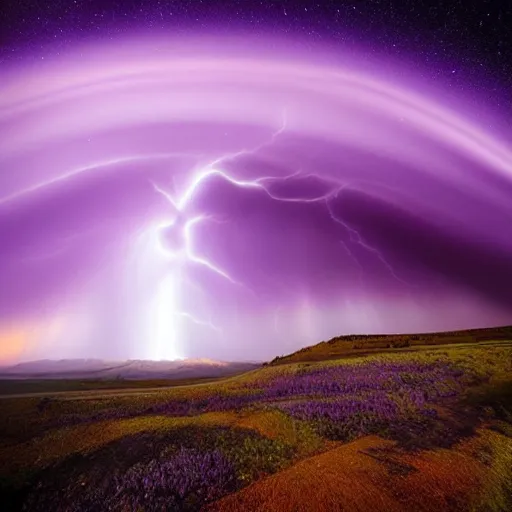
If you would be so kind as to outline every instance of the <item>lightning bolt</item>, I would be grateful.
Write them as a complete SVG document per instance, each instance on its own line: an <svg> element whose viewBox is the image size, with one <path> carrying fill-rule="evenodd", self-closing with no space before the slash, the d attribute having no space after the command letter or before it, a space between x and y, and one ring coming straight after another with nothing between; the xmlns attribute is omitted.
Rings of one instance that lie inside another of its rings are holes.
<svg viewBox="0 0 512 512"><path fill-rule="evenodd" d="M186 255L191 262L207 267L208 269L234 284L241 284L236 281L227 273L208 260L198 256L194 252L192 246L192 227L197 224L207 219L203 216L198 216L191 219L186 222L183 230L185 241L185 249Z"/></svg>
<svg viewBox="0 0 512 512"><path fill-rule="evenodd" d="M161 253L171 260L186 261L202 266L233 284L241 284L236 281L225 271L209 260L196 254L193 248L193 228L199 224L213 218L202 215L196 216L183 221L186 208L193 196L203 183L213 176L220 176L224 179L239 187L256 188L266 190L262 183L264 179L253 181L237 180L217 168L227 161L232 160L244 155L255 154L266 146L273 144L276 139L286 129L286 114L284 110L282 124L280 128L272 134L270 140L252 149L245 149L232 153L226 154L210 162L199 172L181 195L176 200L171 194L155 183L151 182L153 189L165 199L172 208L173 219L157 226L155 230L157 235L156 245ZM160 234L165 230L178 224L182 223L182 234L184 245L178 252L170 251L162 242ZM220 333L220 329L210 321L206 322L197 318L189 312L175 311L160 311L159 315L160 319L170 314L183 317L198 325L206 326ZM175 329L171 332L168 327L165 336L173 342L176 336ZM162 333L157 333L158 345L158 351L161 352L164 348L162 344Z"/></svg>
<svg viewBox="0 0 512 512"><path fill-rule="evenodd" d="M272 145L278 138L281 135L285 132L287 125L287 113L286 109L283 109L281 119L281 125L277 130L273 132L269 140L265 141L259 145L250 149L245 148L233 153L228 153L210 162L206 167L212 169L218 166L227 161L236 159L241 156L248 155L253 155L257 153L264 148Z"/></svg>
<svg viewBox="0 0 512 512"><path fill-rule="evenodd" d="M331 184L331 188L326 192L315 197L283 197L273 192L272 183L284 183L295 178L320 178L315 173L304 174L301 169L286 176L263 176L253 179L241 179L226 170L226 164L242 157L257 154L265 148L274 145L287 129L287 112L283 109L281 126L265 141L254 147L224 154L200 166L182 193L176 194L174 185L172 193L156 183L150 181L154 191L163 197L170 206L171 214L170 219L151 228L155 236L154 240L157 251L167 259L176 264L189 263L202 267L234 285L245 286L234 278L230 273L196 251L194 247L194 229L205 222L222 222L218 219L207 215L187 216L187 209L196 194L210 179L219 178L239 188L259 190L274 201L294 203L316 203L324 205L332 221L343 227L349 236L349 241L341 240L341 244L357 266L361 278L364 272L364 267L350 246L357 245L379 260L393 278L403 284L408 285L396 273L382 253L365 241L358 231L334 213L331 203L347 185L333 179L323 181ZM132 155L99 162L77 169L0 199L0 205L25 195L70 179L83 173L119 164L182 157L204 158L205 154L197 153L172 152L147 155ZM220 333L221 331L211 320L207 321L197 318L189 312L177 310L174 292L169 291L164 293L167 306L159 308L160 314L168 317L162 321L171 339L177 339L169 318L177 316ZM175 227L181 234L183 245L177 250L172 250L166 246L162 235L165 230ZM158 351L164 350L165 339L159 336Z"/></svg>
<svg viewBox="0 0 512 512"><path fill-rule="evenodd" d="M255 154L263 148L274 143L278 136L286 130L286 112L284 109L282 117L282 123L279 129L273 133L269 140L251 149L243 149L239 151L223 155L207 164L193 179L181 196L176 199L168 192L152 181L151 184L156 192L163 196L171 206L174 214L174 220L157 227L158 232L173 226L183 217L187 206L196 192L204 182L213 176L220 176L225 180L239 187L260 189L272 196L264 186L262 182L275 178L266 177L251 181L241 180L232 177L225 172L217 168L225 161L235 159L243 155ZM195 225L208 220L216 220L209 216L199 215L184 221L182 232L185 247L180 252L186 260L205 267L234 284L241 284L236 281L226 272L207 259L196 254L193 249L193 239L192 232ZM159 239L159 248L170 257L174 258L180 256L167 250Z"/></svg>
<svg viewBox="0 0 512 512"><path fill-rule="evenodd" d="M411 286L397 275L392 267L380 251L375 248L364 241L359 232L342 219L334 214L329 200L326 200L326 205L330 216L333 221L340 225L349 233L350 241L354 244L358 245L368 252L374 255L387 270L395 280L408 287ZM344 241L343 244L352 255L354 260L358 263L358 265L363 271L363 267L359 261L348 247L348 246ZM341 187L332 197L333 199L337 199L339 194L344 187Z"/></svg>
<svg viewBox="0 0 512 512"><path fill-rule="evenodd" d="M222 330L218 327L213 324L211 320L208 321L208 322L200 320L196 318L191 314L187 312L180 311L176 311L172 313L176 316L179 316L187 319L193 323L197 325L208 327L208 328L221 334Z"/></svg>
<svg viewBox="0 0 512 512"><path fill-rule="evenodd" d="M198 159L204 156L204 154L188 152L171 152L169 153L157 153L142 155L133 155L95 162L86 166L80 167L51 179L41 182L4 197L0 199L0 205L13 201L26 195L34 193L51 186L64 182L82 174L90 172L98 171L105 168L121 164L143 162L155 160L164 160L181 157L193 157Z"/></svg>
<svg viewBox="0 0 512 512"><path fill-rule="evenodd" d="M231 175L223 169L223 164L243 156L256 154L265 147L273 144L286 128L286 112L285 110L281 127L273 133L269 140L251 149L243 149L239 151L222 155L203 166L195 175L182 193L176 197L155 183L151 181L154 191L162 196L170 205L174 215L174 220L157 227L158 231L181 223L184 246L178 253L172 252L165 248L164 244L159 239L159 248L171 259L179 258L194 264L202 266L233 284L241 285L231 275L206 258L198 255L193 249L193 228L203 222L216 219L202 215L195 216L186 220L186 211L195 194L201 189L208 180L214 177L220 178L239 188L255 189L259 190L275 201L298 203L318 203L324 205L331 219L348 233L351 245L358 245L377 259L387 270L395 280L407 286L409 285L399 277L381 252L366 242L356 229L334 213L330 201L337 199L340 193L348 184L333 181L334 187L325 193L313 198L290 197L280 197L272 192L269 188L269 183L278 181L283 182L299 176L304 178L317 176L313 174L304 174L299 170L285 177L265 176L250 180L240 179ZM189 312L174 312L175 315L182 316L199 325L207 326L218 332L221 332L211 321L206 322L197 318ZM365 268L346 242L342 240L341 243L359 269L361 278ZM274 321L274 329L278 329L277 311Z"/></svg>

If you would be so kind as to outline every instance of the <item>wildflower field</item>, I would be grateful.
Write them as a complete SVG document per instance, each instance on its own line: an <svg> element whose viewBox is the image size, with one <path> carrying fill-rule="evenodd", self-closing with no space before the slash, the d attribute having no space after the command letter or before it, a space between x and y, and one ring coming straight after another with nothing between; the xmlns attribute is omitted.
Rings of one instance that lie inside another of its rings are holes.
<svg viewBox="0 0 512 512"><path fill-rule="evenodd" d="M445 346L324 361L271 365L222 381L129 394L15 398L1 400L0 439L0 510L51 511L312 510L435 510L512 511L512 342L500 341L460 346Z"/></svg>

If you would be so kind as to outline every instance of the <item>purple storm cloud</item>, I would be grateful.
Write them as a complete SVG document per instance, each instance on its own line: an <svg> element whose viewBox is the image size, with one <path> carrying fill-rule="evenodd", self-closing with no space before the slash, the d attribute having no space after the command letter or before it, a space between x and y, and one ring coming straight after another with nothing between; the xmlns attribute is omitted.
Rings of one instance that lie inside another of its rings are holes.
<svg viewBox="0 0 512 512"><path fill-rule="evenodd" d="M407 332L496 325L512 322L512 152L509 144L477 121L479 113L448 105L445 97L385 69L385 63L363 73L354 62L279 53L237 50L236 41L183 43L137 38L81 49L54 60L2 70L0 88L0 357L16 360L75 357L169 359L206 356L217 359L266 359L342 333Z"/></svg>

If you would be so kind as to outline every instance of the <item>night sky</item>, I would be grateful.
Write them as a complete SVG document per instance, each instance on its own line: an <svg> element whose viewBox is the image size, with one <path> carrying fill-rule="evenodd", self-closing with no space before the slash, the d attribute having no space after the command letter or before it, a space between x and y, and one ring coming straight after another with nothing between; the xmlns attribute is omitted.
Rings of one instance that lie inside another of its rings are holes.
<svg viewBox="0 0 512 512"><path fill-rule="evenodd" d="M48 53L54 54L73 46L79 40L115 39L125 34L142 31L162 31L171 36L202 34L225 34L252 35L261 38L284 37L304 47L320 44L328 44L335 48L364 48L363 55L388 56L416 67L420 75L432 80L441 79L445 85L468 93L485 85L485 98L491 100L492 106L509 106L512 100L499 93L512 86L512 3L505 1L473 0L414 0L328 1L322 2L300 1L185 1L135 1L87 0L42 2L5 0L0 8L1 32L3 40L3 59L27 58L27 53L41 57Z"/></svg>
<svg viewBox="0 0 512 512"><path fill-rule="evenodd" d="M267 359L338 334L423 331L492 326L512 322L512 152L510 117L512 113L512 5L508 2L428 1L306 2L126 2L92 1L18 2L3 0L0 17L0 362L47 358L163 359L208 357L214 359Z"/></svg>

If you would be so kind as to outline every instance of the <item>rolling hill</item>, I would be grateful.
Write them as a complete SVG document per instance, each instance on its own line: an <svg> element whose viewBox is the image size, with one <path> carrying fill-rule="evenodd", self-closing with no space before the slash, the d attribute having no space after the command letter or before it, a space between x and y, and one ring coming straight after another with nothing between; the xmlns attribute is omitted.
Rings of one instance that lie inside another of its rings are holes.
<svg viewBox="0 0 512 512"><path fill-rule="evenodd" d="M338 336L326 341L299 350L291 354L274 358L269 364L274 365L299 362L317 361L364 354L368 352L383 351L405 350L409 349L413 350L415 346L457 344L494 341L512 340L512 326L502 326L500 327L486 328L439 332L408 334L386 334L364 335L358 334Z"/></svg>
<svg viewBox="0 0 512 512"><path fill-rule="evenodd" d="M134 380L147 379L179 379L212 378L223 377L257 368L260 364L251 362L228 362L205 359L190 359L171 361L130 360L126 361L105 361L97 359L64 359L62 360L43 360L27 362L7 367L0 368L0 379L103 379L107 380L118 379Z"/></svg>

